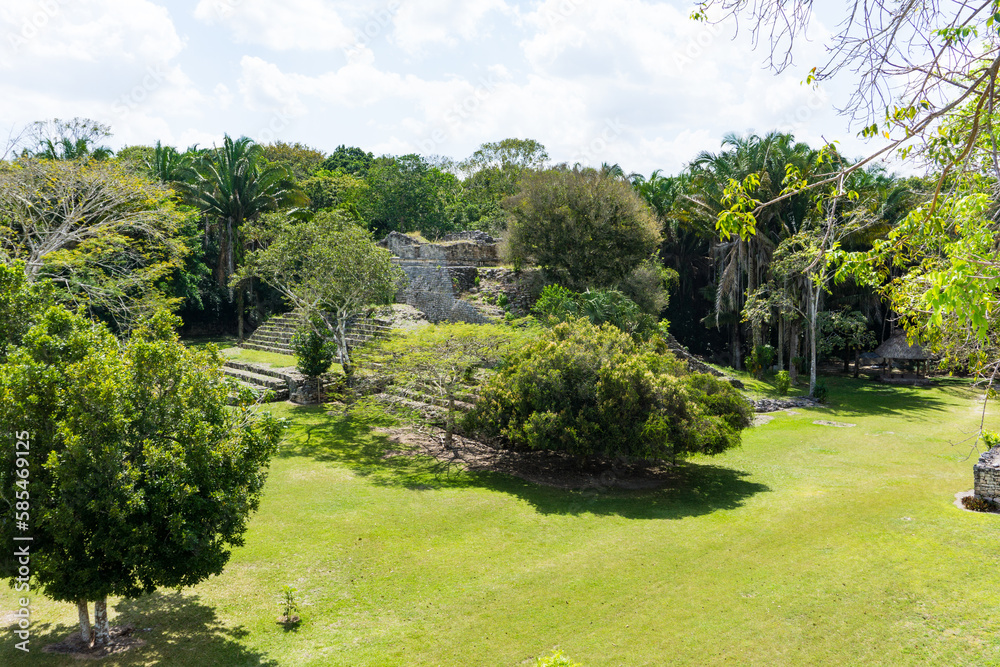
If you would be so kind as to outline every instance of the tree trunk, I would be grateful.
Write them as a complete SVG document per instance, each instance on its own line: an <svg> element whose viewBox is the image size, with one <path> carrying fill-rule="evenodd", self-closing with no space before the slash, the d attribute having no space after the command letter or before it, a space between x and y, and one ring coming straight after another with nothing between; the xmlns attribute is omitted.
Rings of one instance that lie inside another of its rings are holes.
<svg viewBox="0 0 1000 667"><path fill-rule="evenodd" d="M809 293L809 306L808 304L810 335L810 369L809 396L814 398L814 393L816 382L817 366L816 332L817 330L819 289L818 285L815 289L817 293L813 294L813 288L811 287Z"/></svg>
<svg viewBox="0 0 1000 667"><path fill-rule="evenodd" d="M95 601L94 605L94 646L105 646L110 640L110 629L107 611L107 605L106 596Z"/></svg>
<svg viewBox="0 0 1000 667"><path fill-rule="evenodd" d="M851 355L850 353L851 351L850 347L845 347L844 354L844 364L843 371L845 374L849 372L849 367Z"/></svg>
<svg viewBox="0 0 1000 667"><path fill-rule="evenodd" d="M89 645L92 639L91 634L92 630L89 615L88 602L84 599L79 599L77 602L79 623L80 627L80 635L82 640Z"/></svg>
<svg viewBox="0 0 1000 667"><path fill-rule="evenodd" d="M353 367L351 363L346 340L346 317L338 316L335 329L335 336L338 353L338 359L343 369L345 376L346 386L349 388L353 386Z"/></svg>
<svg viewBox="0 0 1000 667"><path fill-rule="evenodd" d="M859 376L860 356L860 351L858 347L854 347L854 372L853 376L856 380Z"/></svg>
<svg viewBox="0 0 1000 667"><path fill-rule="evenodd" d="M452 449L453 443L454 421L454 413L455 407L454 390L449 387L448 394L448 403L445 426L445 436L444 445L445 449Z"/></svg>
<svg viewBox="0 0 1000 667"><path fill-rule="evenodd" d="M793 360L799 356L799 349L800 337L799 333L800 325L798 320L790 324L789 343L789 376L791 385L796 385L798 380L798 366Z"/></svg>
<svg viewBox="0 0 1000 667"><path fill-rule="evenodd" d="M784 370L784 353L785 331L786 328L784 318L779 314L778 323L778 340L777 363L777 369L779 372Z"/></svg>
<svg viewBox="0 0 1000 667"><path fill-rule="evenodd" d="M731 359L733 368L738 371L741 370L740 338L739 333L739 323L732 324L731 351Z"/></svg>
<svg viewBox="0 0 1000 667"><path fill-rule="evenodd" d="M242 285L237 285L237 300L238 322L238 339L241 344L244 340L244 291Z"/></svg>

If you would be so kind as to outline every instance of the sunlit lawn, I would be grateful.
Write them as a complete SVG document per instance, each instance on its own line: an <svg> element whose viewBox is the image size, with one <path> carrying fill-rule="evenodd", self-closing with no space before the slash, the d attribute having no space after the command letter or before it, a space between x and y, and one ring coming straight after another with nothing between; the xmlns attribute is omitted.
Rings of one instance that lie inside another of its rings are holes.
<svg viewBox="0 0 1000 667"><path fill-rule="evenodd" d="M293 421L289 439L273 463L266 496L245 540L222 575L179 594L170 590L139 601L114 601L115 619L136 624L146 647L101 662L106 665L518 665L557 646L585 665L977 665L1000 664L1000 645L995 626L1000 604L994 581L1000 541L1000 515L967 513L953 506L954 493L971 489L973 459L961 439L979 423L975 392L952 380L930 389L879 386L860 379L829 378L831 407L785 414L748 432L740 450L684 464L675 488L643 492L561 491L498 475L450 474L424 458L382 456L390 446L368 429L379 417L347 419L284 404L275 409ZM70 659L44 655L38 649L72 631L75 608L35 597L32 652L27 658L14 649L9 631L0 641L0 664L78 664ZM275 624L278 592L287 582L300 590L302 625L293 631ZM856 426L840 428L812 423L828 419Z"/></svg>

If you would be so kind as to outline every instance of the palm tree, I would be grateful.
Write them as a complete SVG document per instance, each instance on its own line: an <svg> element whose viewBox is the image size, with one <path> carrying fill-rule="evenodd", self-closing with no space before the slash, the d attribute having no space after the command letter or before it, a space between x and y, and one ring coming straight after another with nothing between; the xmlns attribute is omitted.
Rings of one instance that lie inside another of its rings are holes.
<svg viewBox="0 0 1000 667"><path fill-rule="evenodd" d="M247 136L234 140L226 135L221 146L205 152L203 159L196 165L193 182L187 189L191 201L200 207L205 216L216 221L212 227L218 237L219 253L214 275L220 286L228 285L244 250L241 231L244 223L255 221L263 213L289 207L295 208L307 205L309 200L300 189L292 183L290 174L282 167L268 166L263 157L261 147ZM243 301L244 287L241 283L237 288L238 327L239 339L243 340Z"/></svg>
<svg viewBox="0 0 1000 667"><path fill-rule="evenodd" d="M808 215L809 203L805 194L789 198L759 212L756 217L756 234L743 238L723 239L715 233L715 223L720 212L727 208L724 191L732 181L741 182L750 174L759 176L759 186L752 196L761 201L769 201L783 190L787 164L793 165L803 173L807 173L814 161L815 152L806 144L794 141L792 135L773 132L761 137L755 134L744 136L729 134L722 140L724 151L716 154L705 152L698 155L688 168L689 180L685 193L677 197L675 213L712 238L711 254L715 259L716 267L715 324L720 327L724 320L731 322L731 349L734 367L739 368L741 364L740 351L741 346L739 317L721 317L726 313L741 314L746 296L765 282L773 253L780 241L795 233ZM752 324L752 337L755 346L766 338L760 321Z"/></svg>

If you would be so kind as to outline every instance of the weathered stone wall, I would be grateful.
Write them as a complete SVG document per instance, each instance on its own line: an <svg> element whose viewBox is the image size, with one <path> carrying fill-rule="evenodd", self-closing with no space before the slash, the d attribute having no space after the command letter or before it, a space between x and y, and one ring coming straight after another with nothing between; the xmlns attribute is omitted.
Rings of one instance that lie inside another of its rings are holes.
<svg viewBox="0 0 1000 667"><path fill-rule="evenodd" d="M451 266L495 266L499 261L498 243L488 235L473 232L464 237L460 234L453 235L438 243L424 243L398 232L391 232L378 244L388 249L399 258L407 260L419 260Z"/></svg>
<svg viewBox="0 0 1000 667"><path fill-rule="evenodd" d="M396 261L407 275L407 285L397 293L397 301L413 306L426 314L428 320L433 323L444 321L479 323L486 323L491 321L470 304L455 298L456 287L453 281L453 274L462 280L474 283L476 267L461 267L472 271L456 271L456 267L445 267L427 261L401 259Z"/></svg>
<svg viewBox="0 0 1000 667"><path fill-rule="evenodd" d="M1000 504L1000 447L994 447L981 455L978 462L974 466L974 490L975 496L995 503Z"/></svg>

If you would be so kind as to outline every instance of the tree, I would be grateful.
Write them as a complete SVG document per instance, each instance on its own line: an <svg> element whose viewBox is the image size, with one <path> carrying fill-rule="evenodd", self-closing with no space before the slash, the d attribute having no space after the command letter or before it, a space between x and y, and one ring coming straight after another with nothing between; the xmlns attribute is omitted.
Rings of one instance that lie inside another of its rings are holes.
<svg viewBox="0 0 1000 667"><path fill-rule="evenodd" d="M337 171L331 171L320 169L299 184L310 200L310 208L314 211L329 209L341 209L350 215L353 219L361 220L361 214L368 191L368 184L361 178Z"/></svg>
<svg viewBox="0 0 1000 667"><path fill-rule="evenodd" d="M374 244L368 232L350 220L340 211L325 211L316 214L311 220L296 220L280 214L265 216L250 231L250 237L262 247L250 253L244 266L236 275L236 280L257 276L277 289L308 319L317 318L336 341L338 358L350 383L353 377L353 369L346 339L346 326L352 318L364 315L370 307L394 303L397 287L403 279L403 271L393 264L391 252Z"/></svg>
<svg viewBox="0 0 1000 667"><path fill-rule="evenodd" d="M494 366L521 337L515 329L499 325L478 325L453 323L428 326L405 335L381 342L366 361L379 363L391 372L394 384L407 388L430 389L445 406L445 424L444 447L452 449L457 412L456 401L463 390L470 391L476 384L472 375L477 368Z"/></svg>
<svg viewBox="0 0 1000 667"><path fill-rule="evenodd" d="M234 140L226 134L222 145L207 153L197 167L196 178L189 190L190 199L210 218L215 220L215 228L219 241L219 251L215 274L218 284L237 288L238 336L243 339L244 297L244 285L229 282L244 251L242 232L243 223L256 221L264 212L305 206L307 202L305 195L291 183L289 173L283 168L265 164L262 147L246 137Z"/></svg>
<svg viewBox="0 0 1000 667"><path fill-rule="evenodd" d="M61 297L89 308L93 314L105 317L124 330L130 328L139 314L167 303L157 284L180 264L185 251L176 234L190 214L178 208L168 189L113 161L46 160L22 159L0 168L0 258L6 263L20 259L30 283L46 276L62 287Z"/></svg>
<svg viewBox="0 0 1000 667"><path fill-rule="evenodd" d="M501 369L483 387L470 421L488 435L504 437L516 447L566 452L581 459L597 456L648 460L675 459L691 453L715 454L740 444L740 431L750 425L750 405L728 384L708 375L692 374L669 351L657 349L654 344L638 345L626 334L607 324L598 328L580 319L543 330L538 338L514 350Z"/></svg>
<svg viewBox="0 0 1000 667"><path fill-rule="evenodd" d="M305 324L298 329L291 339L292 348L295 354L297 370L304 375L316 381L317 401L322 403L323 389L321 376L330 370L336 353L336 345L332 344L319 322L313 321Z"/></svg>
<svg viewBox="0 0 1000 667"><path fill-rule="evenodd" d="M280 141L262 146L262 155L269 165L285 169L295 181L301 181L309 177L323 166L326 155L321 151L297 142L292 144Z"/></svg>
<svg viewBox="0 0 1000 667"><path fill-rule="evenodd" d="M366 177L368 192L360 207L360 212L374 233L380 237L391 231L405 232L418 231L432 239L452 231L459 226L457 222L461 217L461 184L454 175L430 165L419 155L411 154L393 158L387 156L381 157L372 162Z"/></svg>
<svg viewBox="0 0 1000 667"><path fill-rule="evenodd" d="M321 168L328 171L336 171L361 178L365 178L375 158L372 153L364 151L360 148L340 145L321 163Z"/></svg>
<svg viewBox="0 0 1000 667"><path fill-rule="evenodd" d="M96 146L96 143L111 136L110 126L90 119L77 117L67 121L56 118L46 121L37 121L29 126L22 141L25 145L23 152L24 157L53 160L73 160L88 159L103 160L112 156L112 150L105 146Z"/></svg>
<svg viewBox="0 0 1000 667"><path fill-rule="evenodd" d="M861 348L872 347L876 344L875 336L869 328L867 319L860 311L835 310L837 311L824 311L821 315L819 325L821 335L819 343L820 352L831 353L836 350L841 350L844 355L844 373L848 370L850 355L853 350L855 363L854 374L855 379L859 374L859 368L858 359Z"/></svg>
<svg viewBox="0 0 1000 667"><path fill-rule="evenodd" d="M506 259L515 263L532 263L544 267L555 280L573 289L581 290L590 287L619 287L636 268L654 253L660 240L657 222L646 205L632 190L629 184L603 177L596 171L562 167L526 175L518 194L504 202L511 217L505 252Z"/></svg>
<svg viewBox="0 0 1000 667"><path fill-rule="evenodd" d="M109 641L106 596L136 597L160 586L188 586L221 572L233 546L241 546L249 515L258 507L268 464L280 438L280 423L268 416L259 414L246 402L227 408L230 389L220 369L221 359L216 350L191 351L180 343L173 331L177 319L160 313L120 343L102 326L56 306L43 313L0 367L0 420L14 427L0 439L0 494L12 508L16 499L30 503L30 512L17 519L29 525L16 525L13 511L0 518L0 538L13 545L16 535L30 534L31 582L55 600L77 603L83 639L90 641L89 601L94 601L94 634L97 645ZM19 562L9 549L0 559L0 577L15 578Z"/></svg>

